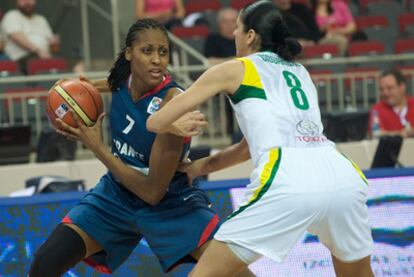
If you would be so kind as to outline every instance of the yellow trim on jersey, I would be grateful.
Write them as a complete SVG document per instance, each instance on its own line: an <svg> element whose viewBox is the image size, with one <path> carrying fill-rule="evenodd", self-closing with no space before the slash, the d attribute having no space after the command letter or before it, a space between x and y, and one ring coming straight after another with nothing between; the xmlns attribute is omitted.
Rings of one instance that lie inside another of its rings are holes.
<svg viewBox="0 0 414 277"><path fill-rule="evenodd" d="M242 85L255 87L258 88L263 89L263 85L261 81L260 76L253 62L248 58L244 57L245 58L237 58L237 60L239 60L243 62L245 67L245 72L243 78Z"/></svg>
<svg viewBox="0 0 414 277"><path fill-rule="evenodd" d="M242 82L237 90L234 94L229 96L233 104L237 104L242 101L246 99L253 99L251 98L267 100L265 91L264 91L260 76L254 64L250 59L246 58L236 58L244 64L245 70Z"/></svg>
<svg viewBox="0 0 414 277"><path fill-rule="evenodd" d="M82 109L76 102L60 85L56 85L54 88L58 94L62 97L75 112L87 126L91 126L94 124Z"/></svg>

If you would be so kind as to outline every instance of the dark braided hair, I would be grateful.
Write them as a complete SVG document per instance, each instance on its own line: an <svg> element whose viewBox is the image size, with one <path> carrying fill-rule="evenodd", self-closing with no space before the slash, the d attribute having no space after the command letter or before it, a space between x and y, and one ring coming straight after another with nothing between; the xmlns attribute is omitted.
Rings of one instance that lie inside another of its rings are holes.
<svg viewBox="0 0 414 277"><path fill-rule="evenodd" d="M248 32L251 28L259 35L261 40L260 51L270 51L279 55L283 59L287 61L291 61L301 52L302 47L297 40L293 38L277 7L272 2L266 1L259 1L248 5L242 10L241 17L244 27L244 32Z"/></svg>
<svg viewBox="0 0 414 277"><path fill-rule="evenodd" d="M138 34L143 31L151 29L159 30L164 33L167 38L169 38L166 28L161 24L155 20L146 18L138 20L131 26L126 37L124 46L122 51L119 53L117 58L109 72L109 75L107 79L109 86L113 92L121 87L125 82L129 76L131 72L130 67L130 61L126 60L125 56L125 52L127 47L132 47L133 42L138 39Z"/></svg>

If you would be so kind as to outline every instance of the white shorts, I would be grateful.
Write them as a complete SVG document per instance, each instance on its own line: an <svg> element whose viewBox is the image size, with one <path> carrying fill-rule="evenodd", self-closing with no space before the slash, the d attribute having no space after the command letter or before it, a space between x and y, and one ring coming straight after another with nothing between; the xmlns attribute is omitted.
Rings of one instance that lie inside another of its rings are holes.
<svg viewBox="0 0 414 277"><path fill-rule="evenodd" d="M362 172L348 159L329 146L316 148L282 148L271 150L252 174L252 182L248 185L249 191L246 196L246 203L231 215L215 235L216 240L246 248L256 253L267 257L277 262L281 262L299 238L307 231L318 236L319 240L327 247L336 258L344 262L351 262L359 260L371 254L373 247L373 243L370 227L368 223L368 210L366 205L368 184ZM244 261L250 263L254 261Z"/></svg>

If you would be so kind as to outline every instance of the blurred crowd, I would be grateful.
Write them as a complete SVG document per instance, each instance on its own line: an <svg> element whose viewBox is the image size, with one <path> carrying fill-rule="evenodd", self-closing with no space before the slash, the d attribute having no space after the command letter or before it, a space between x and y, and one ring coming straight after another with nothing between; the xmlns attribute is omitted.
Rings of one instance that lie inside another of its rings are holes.
<svg viewBox="0 0 414 277"><path fill-rule="evenodd" d="M293 37L297 38L304 48L319 45L334 45L338 50L338 56L346 56L351 42L368 40L368 36L361 27L359 29L350 4L359 2L340 0L272 0L279 9L291 31ZM191 27L200 25L208 27L208 35L204 38L201 50L208 59L210 65L215 65L237 56L233 34L236 25L239 7L234 5L224 6L211 13L194 9L194 4L199 4L209 9L214 1L155 0L135 0L135 14L136 18L150 17L156 19L173 32L179 28ZM59 35L55 34L46 17L38 13L36 0L16 0L15 8L0 14L0 61L11 60L17 63L20 72L24 74L28 73L27 63L34 58L43 59L49 59L59 55L60 39ZM409 92L410 89L404 76L400 70L385 70L379 79L380 101L373 106L370 113L369 134L374 137L379 128L382 134L400 134L404 136L414 136L412 128L414 121L414 104ZM84 70L82 62L75 65L75 71L80 72ZM231 133L235 128L231 119L226 129ZM232 112L230 106L226 103L226 110L229 119ZM375 134L371 131L375 126Z"/></svg>

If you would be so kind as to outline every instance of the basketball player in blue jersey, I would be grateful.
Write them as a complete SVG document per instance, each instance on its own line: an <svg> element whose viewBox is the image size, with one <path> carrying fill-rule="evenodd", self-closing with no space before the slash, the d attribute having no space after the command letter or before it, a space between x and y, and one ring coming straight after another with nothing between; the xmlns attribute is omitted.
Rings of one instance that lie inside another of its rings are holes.
<svg viewBox="0 0 414 277"><path fill-rule="evenodd" d="M178 136L167 134L157 135L148 131L145 126L147 118L173 97L180 92L178 85L165 73L169 60L169 42L166 29L154 20L142 19L133 24L127 35L124 50L119 56L110 72L107 83L112 92L112 100L110 118L112 141L112 152L108 151L102 140L101 134L102 114L94 127L87 127L77 118L78 128L73 128L60 121L60 133L80 141L89 148L108 169L108 173L101 178L96 187L87 194L64 218L37 251L29 273L30 277L58 277L82 260L100 272L112 273L125 261L143 237L159 260L165 273L182 262L193 262L198 259L218 227L218 217L211 207L207 194L195 186L190 186L186 174L176 171L179 162L185 157L189 147L189 142ZM188 117L203 126L202 114L195 112ZM188 119L184 118L180 123L185 125ZM253 276L247 270L244 276Z"/></svg>
<svg viewBox="0 0 414 277"><path fill-rule="evenodd" d="M195 277L231 277L263 256L280 263L306 230L317 235L320 242L330 250L336 275L340 277L372 277L373 273L370 264L370 256L373 250L373 243L366 204L368 189L368 183L364 175L355 164L335 150L334 143L324 137L316 89L306 68L293 60L301 51L301 46L291 35L278 9L269 1L258 1L242 9L237 20L237 27L234 33L238 58L210 68L184 93L173 99L147 120L148 129L160 133L167 131L172 122L216 94L224 93L229 97L244 138L240 143L220 153L195 162L187 168L191 176L203 175L226 167L236 161L251 157L254 167L245 196L245 203L222 224L190 276Z"/></svg>

